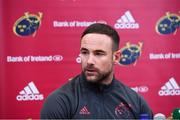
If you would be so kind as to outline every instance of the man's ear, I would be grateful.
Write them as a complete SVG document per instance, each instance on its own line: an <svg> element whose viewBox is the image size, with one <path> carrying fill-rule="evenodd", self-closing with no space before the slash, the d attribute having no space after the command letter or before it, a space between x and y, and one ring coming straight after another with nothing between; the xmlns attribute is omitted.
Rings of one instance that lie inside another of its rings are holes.
<svg viewBox="0 0 180 120"><path fill-rule="evenodd" d="M116 63L114 64L119 63L121 56L121 52L122 51L118 50L114 52L113 55L113 62Z"/></svg>

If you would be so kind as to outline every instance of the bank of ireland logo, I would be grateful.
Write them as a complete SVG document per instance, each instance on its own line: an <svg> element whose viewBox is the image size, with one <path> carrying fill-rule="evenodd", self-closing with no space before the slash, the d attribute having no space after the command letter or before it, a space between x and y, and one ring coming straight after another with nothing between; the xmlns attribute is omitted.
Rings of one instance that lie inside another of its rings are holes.
<svg viewBox="0 0 180 120"><path fill-rule="evenodd" d="M128 65L132 64L136 65L135 64L137 60L140 56L141 55L142 47L143 43L139 42L138 44L131 44L128 42L125 47L121 48L121 57L119 63L121 65Z"/></svg>
<svg viewBox="0 0 180 120"><path fill-rule="evenodd" d="M15 23L13 27L13 32L18 36L28 36L32 35L34 37L37 31L41 24L42 14L40 11L37 15L35 14L31 14L27 12L23 15L25 16L20 17Z"/></svg>
<svg viewBox="0 0 180 120"><path fill-rule="evenodd" d="M80 54L79 55L76 59L77 64L78 63L81 63L81 59Z"/></svg>
<svg viewBox="0 0 180 120"><path fill-rule="evenodd" d="M165 16L161 17L158 21L156 25L156 31L157 33L162 35L171 34L176 34L177 30L180 26L180 16L176 14L167 12Z"/></svg>

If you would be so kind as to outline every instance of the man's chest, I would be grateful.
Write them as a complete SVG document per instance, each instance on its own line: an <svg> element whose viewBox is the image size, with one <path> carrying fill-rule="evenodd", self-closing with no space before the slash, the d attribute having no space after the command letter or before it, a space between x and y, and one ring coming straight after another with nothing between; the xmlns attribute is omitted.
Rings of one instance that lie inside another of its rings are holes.
<svg viewBox="0 0 180 120"><path fill-rule="evenodd" d="M112 119L123 119L134 118L133 112L131 106L132 108L132 105L120 97L119 95L111 93L99 93L87 92L86 94L80 95L78 99L76 111L74 115L74 118L80 118L89 119L100 118L107 119L105 118Z"/></svg>

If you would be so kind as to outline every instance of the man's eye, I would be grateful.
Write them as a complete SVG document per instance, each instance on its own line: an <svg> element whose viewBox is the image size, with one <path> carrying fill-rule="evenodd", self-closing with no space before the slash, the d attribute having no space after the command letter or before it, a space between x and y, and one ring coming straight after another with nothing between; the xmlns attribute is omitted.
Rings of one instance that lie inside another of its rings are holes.
<svg viewBox="0 0 180 120"><path fill-rule="evenodd" d="M88 52L86 51L81 51L81 54L88 54Z"/></svg>
<svg viewBox="0 0 180 120"><path fill-rule="evenodd" d="M101 52L97 52L97 53L94 54L100 56L101 56L105 54Z"/></svg>

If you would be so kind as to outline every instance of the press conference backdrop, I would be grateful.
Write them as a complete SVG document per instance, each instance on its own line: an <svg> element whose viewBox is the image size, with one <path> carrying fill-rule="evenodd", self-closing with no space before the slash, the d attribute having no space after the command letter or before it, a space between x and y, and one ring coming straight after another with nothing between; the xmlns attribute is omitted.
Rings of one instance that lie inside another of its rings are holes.
<svg viewBox="0 0 180 120"><path fill-rule="evenodd" d="M119 64L115 66L115 70L116 78L123 82L145 98L155 114L161 113L168 117L175 108L180 107L180 56L180 31L178 31L180 24L180 0L27 0L0 0L0 42L0 92L0 118L39 118L40 112L44 101L47 97L49 93L66 83L68 79L73 77L81 72L79 53L80 43L80 35L85 28L91 24L99 22L110 25L117 30L121 38L120 47L122 54Z"/></svg>

